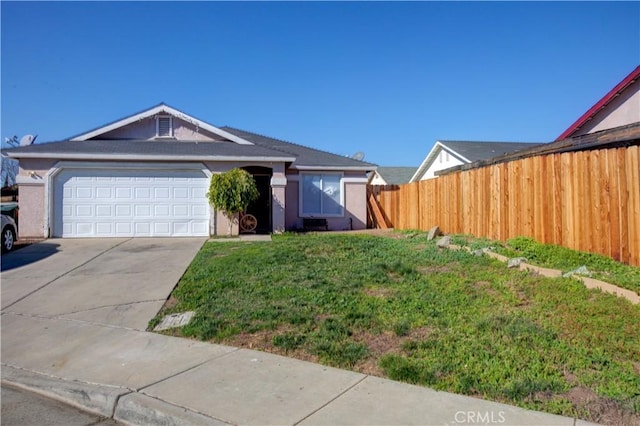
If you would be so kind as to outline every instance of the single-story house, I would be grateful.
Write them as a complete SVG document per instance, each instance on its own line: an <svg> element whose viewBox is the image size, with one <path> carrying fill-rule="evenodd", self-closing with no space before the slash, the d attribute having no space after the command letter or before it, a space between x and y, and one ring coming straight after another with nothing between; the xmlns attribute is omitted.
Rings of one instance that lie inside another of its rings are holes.
<svg viewBox="0 0 640 426"><path fill-rule="evenodd" d="M494 142L466 141L437 141L410 179L410 182L414 182L433 178L437 177L437 172L464 164L472 163L476 161L488 159L508 153L530 148L540 143Z"/></svg>
<svg viewBox="0 0 640 426"><path fill-rule="evenodd" d="M163 103L62 141L30 145L5 150L8 156L19 160L20 236L25 237L94 237L195 236L225 235L228 231L228 220L209 205L206 195L212 174L239 168L247 170L255 179L261 197L245 212L256 216L258 232L278 232L303 228L305 218L323 219L329 230L360 229L367 227L366 194L367 174L377 168L373 164L230 127L217 127Z"/></svg>
<svg viewBox="0 0 640 426"><path fill-rule="evenodd" d="M559 135L556 141L562 140L574 137L596 132L607 129L616 128L640 121L640 66L638 66L624 78L602 98L598 101L569 127Z"/></svg>
<svg viewBox="0 0 640 426"><path fill-rule="evenodd" d="M408 183L416 171L417 167L393 167L379 166L376 170L370 173L369 180L369 185L399 185Z"/></svg>

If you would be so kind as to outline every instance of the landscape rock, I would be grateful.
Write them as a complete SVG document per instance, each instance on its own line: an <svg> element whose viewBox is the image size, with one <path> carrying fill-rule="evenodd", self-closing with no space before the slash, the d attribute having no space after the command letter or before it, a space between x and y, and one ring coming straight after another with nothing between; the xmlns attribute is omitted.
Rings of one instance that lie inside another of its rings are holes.
<svg viewBox="0 0 640 426"><path fill-rule="evenodd" d="M512 258L508 260L507 266L508 268L512 268L519 267L521 263L525 262L528 260L526 258L522 257L518 257L516 258Z"/></svg>
<svg viewBox="0 0 640 426"><path fill-rule="evenodd" d="M189 323L195 313L194 311L189 311L187 312L170 314L165 316L162 320L154 329L154 331L161 331L173 328L181 327Z"/></svg>
<svg viewBox="0 0 640 426"><path fill-rule="evenodd" d="M477 250L473 250L472 253L475 256L483 256L485 253L484 249L475 249Z"/></svg>
<svg viewBox="0 0 640 426"><path fill-rule="evenodd" d="M563 277L570 277L574 275L579 275L591 277L591 272L589 271L585 265L579 267L564 274L563 273Z"/></svg>
<svg viewBox="0 0 640 426"><path fill-rule="evenodd" d="M451 237L449 236L444 236L436 243L437 247L442 248L448 248L451 242Z"/></svg>
<svg viewBox="0 0 640 426"><path fill-rule="evenodd" d="M435 226L429 230L427 238L430 241L434 239L435 237L443 235L439 227L437 226Z"/></svg>

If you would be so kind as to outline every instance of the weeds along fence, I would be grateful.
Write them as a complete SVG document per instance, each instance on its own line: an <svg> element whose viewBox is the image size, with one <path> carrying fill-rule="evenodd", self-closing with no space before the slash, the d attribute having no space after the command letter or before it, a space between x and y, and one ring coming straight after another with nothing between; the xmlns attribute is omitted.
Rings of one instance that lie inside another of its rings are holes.
<svg viewBox="0 0 640 426"><path fill-rule="evenodd" d="M636 145L627 147L542 155L444 175L437 178L398 186L369 186L370 202L376 202L389 227L400 229L414 229L427 230L436 225L445 233L461 233L503 241L518 236L532 237L540 242L560 245L578 250L602 254L631 265L640 266L640 148ZM373 217L374 227L382 219Z"/></svg>

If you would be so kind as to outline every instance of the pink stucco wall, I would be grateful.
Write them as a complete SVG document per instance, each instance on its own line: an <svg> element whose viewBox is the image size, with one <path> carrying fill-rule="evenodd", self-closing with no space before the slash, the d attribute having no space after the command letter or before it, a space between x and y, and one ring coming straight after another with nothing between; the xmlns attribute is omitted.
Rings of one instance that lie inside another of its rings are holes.
<svg viewBox="0 0 640 426"><path fill-rule="evenodd" d="M20 209L20 236L25 237L48 237L48 231L45 227L47 213L45 209L47 185L47 175L57 160L23 159L20 162L20 185L19 189ZM302 228L302 219L299 214L299 186L297 173L286 175L284 163L258 162L253 163L231 162L207 162L203 165L213 173L223 172L238 167L258 166L270 168L272 172L272 224L275 232ZM362 172L344 173L343 178L348 179L356 178L357 182L343 182L345 204L343 216L327 218L330 230L362 229L366 227L366 174ZM229 222L221 212L213 212L210 227L212 235L227 235ZM232 234L238 234L238 227L234 224ZM171 169L172 163L166 161L167 169Z"/></svg>
<svg viewBox="0 0 640 426"><path fill-rule="evenodd" d="M637 122L640 120L640 80L636 80L633 84L626 89L622 94L613 100L603 109L599 112L572 136L577 136L617 127Z"/></svg>
<svg viewBox="0 0 640 426"><path fill-rule="evenodd" d="M156 119L153 117L149 117L115 130L106 133L99 136L98 139L106 140L113 139L154 139L156 136ZM174 137L179 140L204 141L224 140L224 139L205 130L183 120L173 117Z"/></svg>
<svg viewBox="0 0 640 426"><path fill-rule="evenodd" d="M44 238L47 234L44 225L45 214L44 189L44 185L39 185L35 186L29 185L19 185L19 219L18 230L19 238Z"/></svg>
<svg viewBox="0 0 640 426"><path fill-rule="evenodd" d="M41 159L22 159L18 162L20 167L18 172L19 188L19 238L42 238L47 236L47 231L45 228L45 179L47 174L56 162L56 160Z"/></svg>
<svg viewBox="0 0 640 426"><path fill-rule="evenodd" d="M346 172L342 178L348 180L344 184L344 215L341 217L328 217L327 220L329 230L334 230L365 229L367 220L366 203L366 182L367 175L363 172ZM287 184L286 195L285 225L287 230L303 229L303 219L299 213L299 183L297 174L290 174ZM361 180L357 182L347 182L351 178Z"/></svg>

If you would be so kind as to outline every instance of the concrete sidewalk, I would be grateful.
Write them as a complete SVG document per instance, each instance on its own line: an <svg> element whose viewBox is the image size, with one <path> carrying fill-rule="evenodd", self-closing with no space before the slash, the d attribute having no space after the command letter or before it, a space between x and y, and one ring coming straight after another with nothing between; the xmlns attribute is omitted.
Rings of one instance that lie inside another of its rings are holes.
<svg viewBox="0 0 640 426"><path fill-rule="evenodd" d="M474 424L493 423L515 425L561 425L588 424L573 419L536 412L473 398L436 391L265 353L181 339L145 332L66 319L42 318L19 314L3 314L2 381L37 391L107 417L129 424L342 424Z"/></svg>
<svg viewBox="0 0 640 426"><path fill-rule="evenodd" d="M157 309L160 293L154 294L151 306L140 298L150 290L149 283L154 282L163 289L166 298L203 241L170 242L131 240L83 242L69 242L62 240L52 255L18 267L2 273L2 382L34 391L124 423L140 425L299 424L347 425L436 424L582 425L586 422L405 384L265 353L177 338L146 332L141 325L150 318L147 308ZM136 312L121 311L118 307L138 304L148 307ZM47 266L48 274L41 272L42 264ZM5 304L5 290L10 296Z"/></svg>

